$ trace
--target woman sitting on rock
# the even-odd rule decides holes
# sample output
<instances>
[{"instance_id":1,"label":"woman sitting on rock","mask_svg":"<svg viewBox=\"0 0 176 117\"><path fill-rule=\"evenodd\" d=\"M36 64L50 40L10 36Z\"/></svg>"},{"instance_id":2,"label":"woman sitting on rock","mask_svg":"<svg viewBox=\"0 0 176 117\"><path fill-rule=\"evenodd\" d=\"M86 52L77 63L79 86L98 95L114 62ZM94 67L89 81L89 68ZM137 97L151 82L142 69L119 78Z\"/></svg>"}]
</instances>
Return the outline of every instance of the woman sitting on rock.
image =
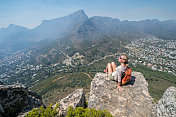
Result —
<instances>
[{"instance_id":1,"label":"woman sitting on rock","mask_svg":"<svg viewBox=\"0 0 176 117\"><path fill-rule=\"evenodd\" d=\"M122 74L125 73L126 69L127 70L128 63L128 59L127 55L123 54L118 58L118 62L120 62L121 66L120 64L117 68L116 65L114 62L110 63L108 63L106 69L104 71L109 74L111 75L111 73L114 78L114 81L115 79L118 83L117 84L117 88L121 91L124 89L121 87L122 83Z\"/></svg>"}]
</instances>

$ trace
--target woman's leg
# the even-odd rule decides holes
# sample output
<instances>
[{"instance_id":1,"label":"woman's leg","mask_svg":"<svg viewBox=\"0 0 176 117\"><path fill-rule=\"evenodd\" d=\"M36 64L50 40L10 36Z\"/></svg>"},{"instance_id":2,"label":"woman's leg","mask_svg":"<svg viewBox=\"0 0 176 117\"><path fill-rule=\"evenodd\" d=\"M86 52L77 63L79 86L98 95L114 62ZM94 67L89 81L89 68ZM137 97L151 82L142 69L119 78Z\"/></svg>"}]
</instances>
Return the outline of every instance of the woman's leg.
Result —
<instances>
[{"instance_id":1,"label":"woman's leg","mask_svg":"<svg viewBox=\"0 0 176 117\"><path fill-rule=\"evenodd\" d=\"M116 65L113 61L111 64L112 68L112 72L114 72L115 71L117 66Z\"/></svg>"},{"instance_id":2,"label":"woman's leg","mask_svg":"<svg viewBox=\"0 0 176 117\"><path fill-rule=\"evenodd\" d=\"M111 63L108 63L106 69L104 71L109 74L111 74L113 72L112 69L113 71Z\"/></svg>"},{"instance_id":3,"label":"woman's leg","mask_svg":"<svg viewBox=\"0 0 176 117\"><path fill-rule=\"evenodd\" d=\"M108 63L107 66L108 70L108 74L111 74L113 72L112 69L113 71L111 63Z\"/></svg>"}]
</instances>

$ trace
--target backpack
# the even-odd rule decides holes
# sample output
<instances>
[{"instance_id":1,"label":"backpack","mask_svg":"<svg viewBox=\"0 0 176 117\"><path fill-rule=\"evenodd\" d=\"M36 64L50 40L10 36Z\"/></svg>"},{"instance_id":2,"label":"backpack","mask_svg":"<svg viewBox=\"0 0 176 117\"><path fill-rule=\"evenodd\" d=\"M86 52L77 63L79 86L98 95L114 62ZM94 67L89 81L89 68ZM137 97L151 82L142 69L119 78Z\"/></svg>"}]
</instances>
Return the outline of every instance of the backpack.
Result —
<instances>
[{"instance_id":1,"label":"backpack","mask_svg":"<svg viewBox=\"0 0 176 117\"><path fill-rule=\"evenodd\" d=\"M123 85L127 83L129 80L130 82L131 76L131 68L127 67L126 71L122 74L122 83L121 84Z\"/></svg>"}]
</instances>

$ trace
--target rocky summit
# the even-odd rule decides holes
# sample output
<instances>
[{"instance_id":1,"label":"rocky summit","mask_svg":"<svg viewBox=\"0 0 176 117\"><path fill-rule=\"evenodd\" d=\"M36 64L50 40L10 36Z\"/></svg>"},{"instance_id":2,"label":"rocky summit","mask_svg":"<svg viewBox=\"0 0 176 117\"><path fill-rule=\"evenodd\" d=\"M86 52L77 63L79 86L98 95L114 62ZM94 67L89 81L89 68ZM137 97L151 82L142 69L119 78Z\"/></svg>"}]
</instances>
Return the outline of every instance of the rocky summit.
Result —
<instances>
[{"instance_id":1,"label":"rocky summit","mask_svg":"<svg viewBox=\"0 0 176 117\"><path fill-rule=\"evenodd\" d=\"M132 75L132 81L131 81L127 84L123 86L123 91L119 91L117 88L117 84L115 81L111 80L111 77L104 73L97 73L95 77L91 83L90 95L88 103L88 107L90 108L101 109L105 109L109 111L113 116L120 117L124 117L122 116L129 117L156 117L156 106L152 98L149 94L148 89L148 84L144 77L141 73L137 72L133 72Z\"/></svg>"},{"instance_id":2,"label":"rocky summit","mask_svg":"<svg viewBox=\"0 0 176 117\"><path fill-rule=\"evenodd\" d=\"M21 85L0 85L0 117L13 117L18 115L19 113L27 111L40 106L43 105L42 98L35 93L28 90L25 86Z\"/></svg>"}]
</instances>

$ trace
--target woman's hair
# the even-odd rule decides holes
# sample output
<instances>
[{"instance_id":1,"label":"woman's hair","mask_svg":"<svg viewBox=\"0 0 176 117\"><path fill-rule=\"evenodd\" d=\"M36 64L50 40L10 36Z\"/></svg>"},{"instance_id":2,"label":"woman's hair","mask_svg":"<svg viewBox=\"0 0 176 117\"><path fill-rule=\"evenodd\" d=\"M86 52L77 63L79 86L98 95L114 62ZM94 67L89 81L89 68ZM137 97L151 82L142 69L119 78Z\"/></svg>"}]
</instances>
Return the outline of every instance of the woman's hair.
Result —
<instances>
[{"instance_id":1,"label":"woman's hair","mask_svg":"<svg viewBox=\"0 0 176 117\"><path fill-rule=\"evenodd\" d=\"M128 56L125 54L120 55L122 56L126 56L122 58L124 59L122 60L125 60L124 64L127 66L128 66Z\"/></svg>"}]
</instances>

